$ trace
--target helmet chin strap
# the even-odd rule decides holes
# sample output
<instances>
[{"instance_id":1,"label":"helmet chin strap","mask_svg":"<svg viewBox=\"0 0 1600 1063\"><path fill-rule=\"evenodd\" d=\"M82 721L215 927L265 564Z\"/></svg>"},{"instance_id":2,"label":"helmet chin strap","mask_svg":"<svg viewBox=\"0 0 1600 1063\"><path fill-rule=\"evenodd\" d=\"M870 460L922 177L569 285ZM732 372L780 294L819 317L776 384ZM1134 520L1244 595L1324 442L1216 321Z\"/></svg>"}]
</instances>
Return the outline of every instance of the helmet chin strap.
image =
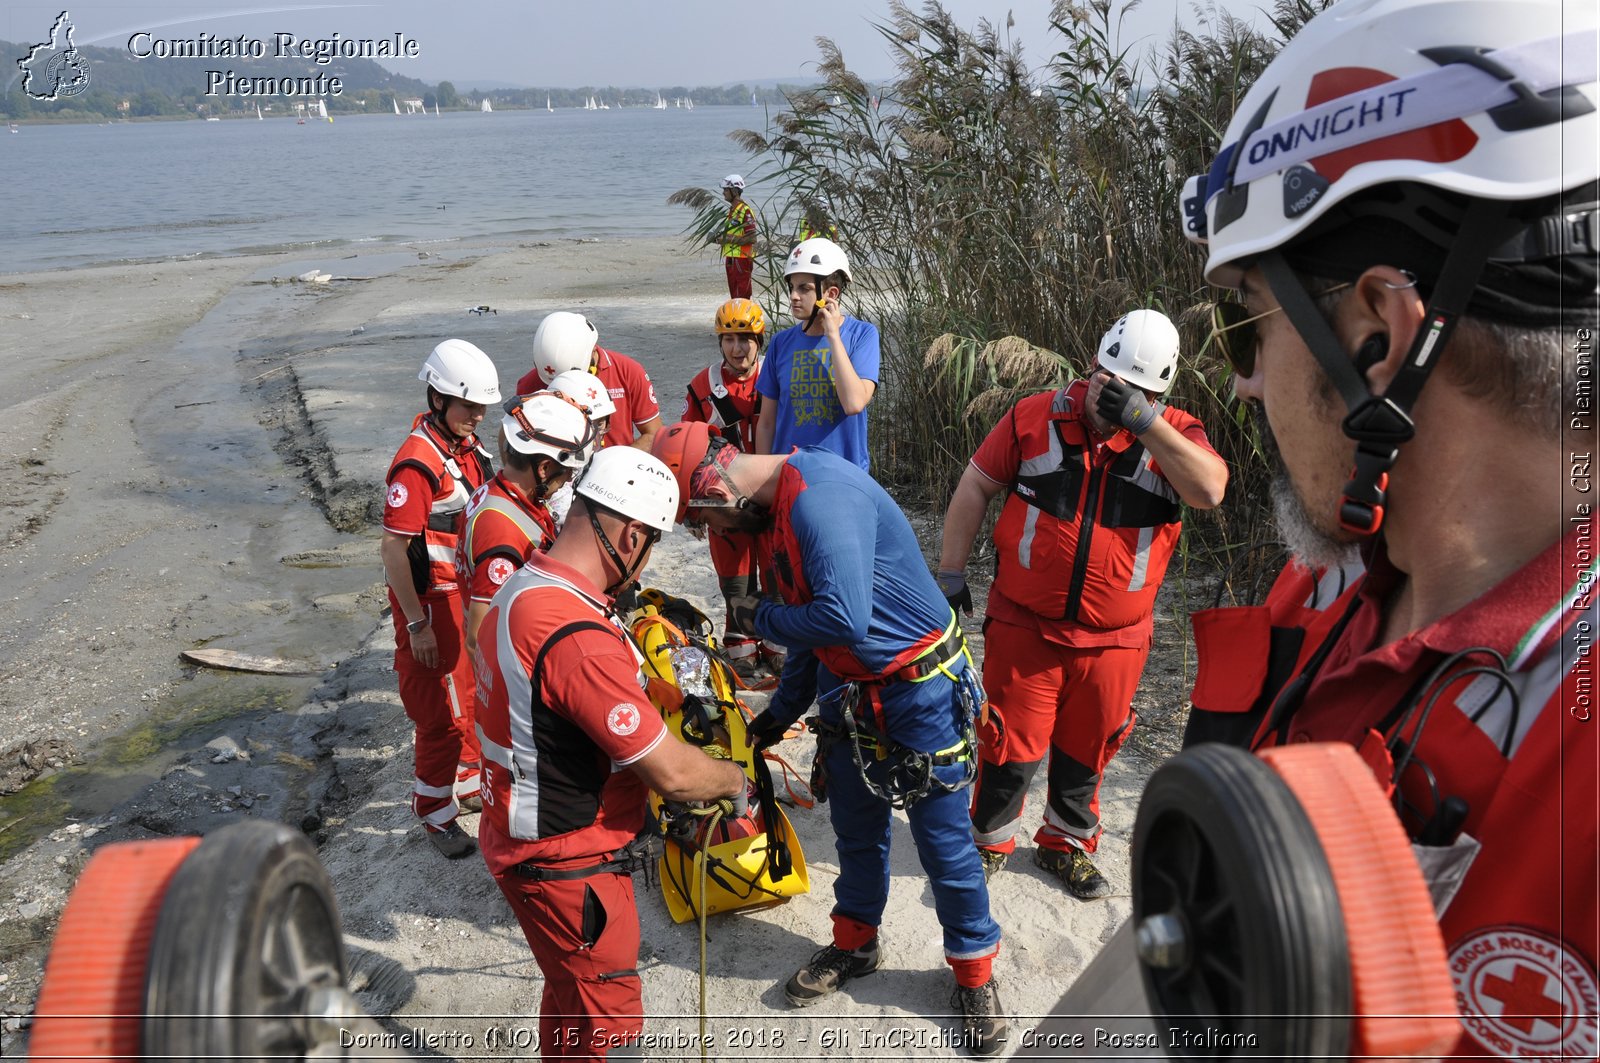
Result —
<instances>
[{"instance_id":1,"label":"helmet chin strap","mask_svg":"<svg viewBox=\"0 0 1600 1063\"><path fill-rule=\"evenodd\" d=\"M619 579L607 585L604 589L607 594L613 595L632 582L638 571L642 566L647 551L640 550L632 567L624 562L603 529L594 510L587 509L590 522L598 540L614 565L621 574Z\"/></svg>"},{"instance_id":2,"label":"helmet chin strap","mask_svg":"<svg viewBox=\"0 0 1600 1063\"><path fill-rule=\"evenodd\" d=\"M1268 252L1257 261L1276 299L1343 399L1348 412L1341 425L1345 435L1356 443L1353 469L1340 501L1339 525L1360 538L1377 535L1384 521L1389 472L1399 457L1399 447L1413 437L1415 430L1411 410L1466 308L1490 254L1509 237L1507 222L1515 203L1476 198L1469 206L1404 361L1382 396L1372 394L1333 331L1280 252Z\"/></svg>"}]
</instances>

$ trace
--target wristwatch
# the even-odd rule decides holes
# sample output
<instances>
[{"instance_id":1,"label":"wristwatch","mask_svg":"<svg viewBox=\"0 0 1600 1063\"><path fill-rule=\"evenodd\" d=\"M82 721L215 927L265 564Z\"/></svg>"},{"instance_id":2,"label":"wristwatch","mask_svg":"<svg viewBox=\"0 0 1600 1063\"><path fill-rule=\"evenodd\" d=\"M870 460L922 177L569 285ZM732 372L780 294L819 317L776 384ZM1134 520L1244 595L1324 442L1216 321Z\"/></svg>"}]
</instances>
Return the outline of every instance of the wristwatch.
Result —
<instances>
[{"instance_id":1,"label":"wristwatch","mask_svg":"<svg viewBox=\"0 0 1600 1063\"><path fill-rule=\"evenodd\" d=\"M407 622L406 626L408 633L415 634L430 624L430 618L425 614L423 617L415 621L411 621Z\"/></svg>"}]
</instances>

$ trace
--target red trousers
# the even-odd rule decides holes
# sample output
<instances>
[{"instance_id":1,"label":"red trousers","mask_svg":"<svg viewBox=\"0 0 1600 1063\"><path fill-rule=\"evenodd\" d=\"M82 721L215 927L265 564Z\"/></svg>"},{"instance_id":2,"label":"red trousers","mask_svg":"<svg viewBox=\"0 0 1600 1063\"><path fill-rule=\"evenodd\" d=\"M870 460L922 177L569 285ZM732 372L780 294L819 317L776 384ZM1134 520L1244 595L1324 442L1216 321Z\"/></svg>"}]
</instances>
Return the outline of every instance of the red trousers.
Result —
<instances>
[{"instance_id":1,"label":"red trousers","mask_svg":"<svg viewBox=\"0 0 1600 1063\"><path fill-rule=\"evenodd\" d=\"M1034 629L991 620L985 624L984 684L991 704L990 720L979 730L980 764L973 800L973 834L980 847L1010 853L1015 847L1014 835L1033 776L1048 751L1050 761L1045 816L1034 841L1043 848L1062 850L1074 847L1094 853L1101 831L1098 798L1103 772L1136 723L1131 704L1150 648L1147 641L1142 647L1071 647L1048 641Z\"/></svg>"},{"instance_id":2,"label":"red trousers","mask_svg":"<svg viewBox=\"0 0 1600 1063\"><path fill-rule=\"evenodd\" d=\"M459 594L431 594L423 597L439 647L440 662L438 668L423 668L413 657L403 611L391 591L390 600L395 624L396 650L394 662L402 705L414 725L414 777L412 806L415 814L429 825L442 826L457 816L457 795L464 797L479 793L479 749L475 731L475 684L471 661L463 649L462 602Z\"/></svg>"},{"instance_id":3,"label":"red trousers","mask_svg":"<svg viewBox=\"0 0 1600 1063\"><path fill-rule=\"evenodd\" d=\"M739 298L752 299L754 258L745 258L728 257L724 259L730 299Z\"/></svg>"},{"instance_id":4,"label":"red trousers","mask_svg":"<svg viewBox=\"0 0 1600 1063\"><path fill-rule=\"evenodd\" d=\"M507 872L496 876L497 883L513 909L545 980L540 1010L540 1060L601 1060L612 1050L638 1037L643 1028L642 984L636 969L640 942L640 931L631 876L605 873L574 880L537 882Z\"/></svg>"}]
</instances>

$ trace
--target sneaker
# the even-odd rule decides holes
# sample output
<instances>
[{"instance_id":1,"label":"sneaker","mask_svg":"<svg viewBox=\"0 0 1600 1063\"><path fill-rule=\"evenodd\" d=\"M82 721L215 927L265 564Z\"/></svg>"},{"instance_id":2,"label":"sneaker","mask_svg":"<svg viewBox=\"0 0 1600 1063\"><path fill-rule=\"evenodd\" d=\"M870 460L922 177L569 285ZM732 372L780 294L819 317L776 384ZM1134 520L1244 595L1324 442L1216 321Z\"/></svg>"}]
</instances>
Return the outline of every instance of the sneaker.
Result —
<instances>
[{"instance_id":1,"label":"sneaker","mask_svg":"<svg viewBox=\"0 0 1600 1063\"><path fill-rule=\"evenodd\" d=\"M1110 885L1083 850L1075 848L1065 851L1041 848L1036 851L1036 862L1038 866L1056 876L1075 897L1086 900L1104 897L1112 891Z\"/></svg>"},{"instance_id":2,"label":"sneaker","mask_svg":"<svg viewBox=\"0 0 1600 1063\"><path fill-rule=\"evenodd\" d=\"M460 813L465 814L472 814L481 813L483 805L482 799L480 794L475 794L458 799L458 805Z\"/></svg>"},{"instance_id":3,"label":"sneaker","mask_svg":"<svg viewBox=\"0 0 1600 1063\"><path fill-rule=\"evenodd\" d=\"M980 987L957 987L951 1001L951 1008L960 1010L964 1018L962 1043L975 1055L984 1056L995 1054L1004 1048L1009 1038L1008 1023L998 996L997 980L992 979Z\"/></svg>"},{"instance_id":4,"label":"sneaker","mask_svg":"<svg viewBox=\"0 0 1600 1063\"><path fill-rule=\"evenodd\" d=\"M796 972L785 985L785 994L790 1003L802 1007L811 1005L836 991L852 978L878 970L881 956L878 939L874 938L863 949L852 952L830 944L817 952L805 967Z\"/></svg>"},{"instance_id":5,"label":"sneaker","mask_svg":"<svg viewBox=\"0 0 1600 1063\"><path fill-rule=\"evenodd\" d=\"M455 820L451 820L443 829L425 825L427 837L434 847L447 858L453 860L460 859L469 855L475 851L476 845L472 837L465 832Z\"/></svg>"},{"instance_id":6,"label":"sneaker","mask_svg":"<svg viewBox=\"0 0 1600 1063\"><path fill-rule=\"evenodd\" d=\"M982 860L984 876L986 881L990 880L1006 866L1008 854L1002 851L980 848L979 852Z\"/></svg>"}]
</instances>

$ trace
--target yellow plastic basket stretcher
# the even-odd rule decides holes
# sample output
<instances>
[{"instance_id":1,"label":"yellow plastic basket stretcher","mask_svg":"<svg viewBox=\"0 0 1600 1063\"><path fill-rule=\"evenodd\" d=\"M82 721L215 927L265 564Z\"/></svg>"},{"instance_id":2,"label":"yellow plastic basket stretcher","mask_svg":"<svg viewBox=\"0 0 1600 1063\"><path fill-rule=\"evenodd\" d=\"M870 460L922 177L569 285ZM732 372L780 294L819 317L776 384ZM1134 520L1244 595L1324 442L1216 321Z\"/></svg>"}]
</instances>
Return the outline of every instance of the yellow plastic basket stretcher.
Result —
<instances>
[{"instance_id":1,"label":"yellow plastic basket stretcher","mask_svg":"<svg viewBox=\"0 0 1600 1063\"><path fill-rule=\"evenodd\" d=\"M650 810L668 829L659 868L663 896L672 917L681 924L708 914L774 905L809 891L809 879L802 847L785 812L778 803L764 757L750 748L744 709L735 696L732 670L717 651L710 621L689 603L649 588L640 593L641 606L631 620L631 633L643 656L648 693L672 735L703 749L710 756L740 762L748 779L749 813L737 819L720 820L708 830L706 817L675 816L660 795L650 793Z\"/></svg>"}]
</instances>

